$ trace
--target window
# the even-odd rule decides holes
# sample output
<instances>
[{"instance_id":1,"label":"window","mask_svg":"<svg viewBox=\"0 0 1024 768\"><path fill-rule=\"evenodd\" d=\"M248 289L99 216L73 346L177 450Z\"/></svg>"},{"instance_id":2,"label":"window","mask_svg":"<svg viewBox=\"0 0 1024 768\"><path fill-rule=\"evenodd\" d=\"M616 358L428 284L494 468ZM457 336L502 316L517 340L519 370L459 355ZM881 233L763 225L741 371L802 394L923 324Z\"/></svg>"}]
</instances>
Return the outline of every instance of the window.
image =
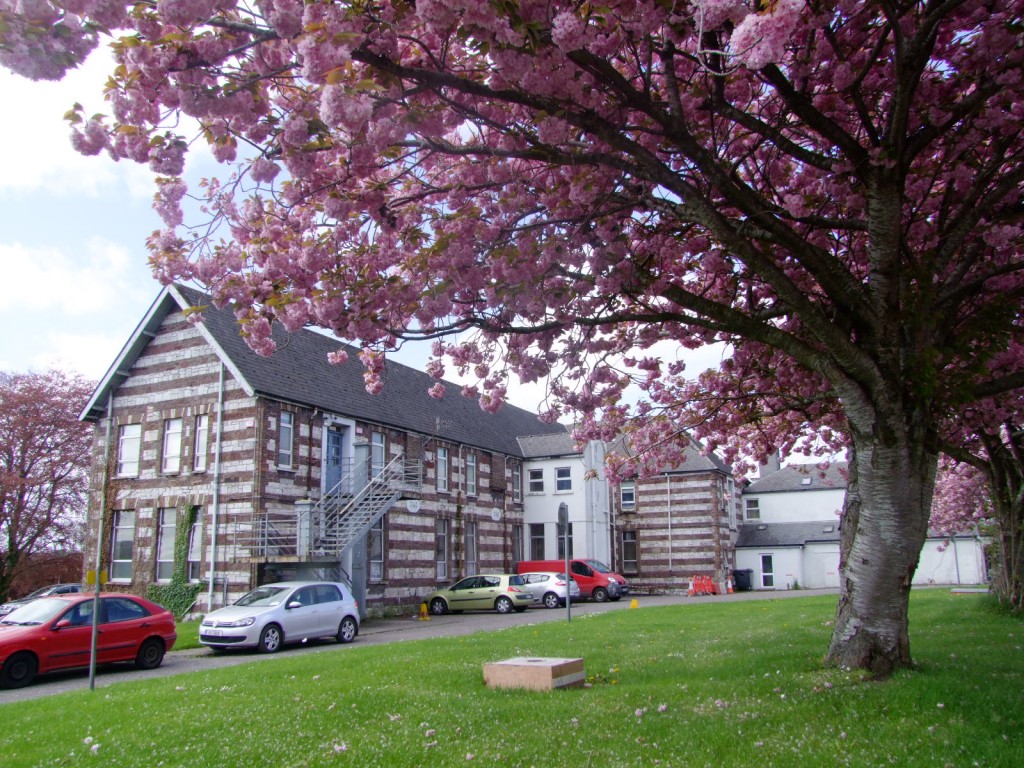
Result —
<instances>
[{"instance_id":1,"label":"window","mask_svg":"<svg viewBox=\"0 0 1024 768\"><path fill-rule=\"evenodd\" d=\"M386 437L384 433L374 431L371 435L370 457L371 463L371 477L376 478L383 472L386 464Z\"/></svg>"},{"instance_id":2,"label":"window","mask_svg":"<svg viewBox=\"0 0 1024 768\"><path fill-rule=\"evenodd\" d=\"M746 518L748 520L756 520L760 519L759 500L758 498L749 498L745 500Z\"/></svg>"},{"instance_id":3,"label":"window","mask_svg":"<svg viewBox=\"0 0 1024 768\"><path fill-rule=\"evenodd\" d=\"M623 482L620 487L620 493L621 509L624 511L631 511L635 510L636 504L636 488L634 482Z\"/></svg>"},{"instance_id":4,"label":"window","mask_svg":"<svg viewBox=\"0 0 1024 768\"><path fill-rule=\"evenodd\" d=\"M473 573L477 571L478 552L477 523L474 521L466 521L464 534L465 542L465 562L466 572Z\"/></svg>"},{"instance_id":5,"label":"window","mask_svg":"<svg viewBox=\"0 0 1024 768\"><path fill-rule=\"evenodd\" d=\"M476 455L471 453L466 456L466 494L475 496L477 493L477 470Z\"/></svg>"},{"instance_id":6,"label":"window","mask_svg":"<svg viewBox=\"0 0 1024 768\"><path fill-rule=\"evenodd\" d=\"M162 473L167 474L172 474L180 472L181 468L182 428L182 418L164 420L162 460Z\"/></svg>"},{"instance_id":7,"label":"window","mask_svg":"<svg viewBox=\"0 0 1024 768\"><path fill-rule=\"evenodd\" d=\"M449 464L448 449L445 447L438 447L437 451L436 472L437 470L436 487L438 491L449 491Z\"/></svg>"},{"instance_id":8,"label":"window","mask_svg":"<svg viewBox=\"0 0 1024 768\"><path fill-rule=\"evenodd\" d=\"M119 429L117 472L118 476L137 476L139 472L139 460L141 444L141 424L122 425Z\"/></svg>"},{"instance_id":9,"label":"window","mask_svg":"<svg viewBox=\"0 0 1024 768\"><path fill-rule=\"evenodd\" d=\"M770 554L763 554L760 556L761 566L761 580L763 588L774 588L773 556Z\"/></svg>"},{"instance_id":10,"label":"window","mask_svg":"<svg viewBox=\"0 0 1024 768\"><path fill-rule=\"evenodd\" d=\"M156 571L155 576L158 581L169 581L172 577L174 569L174 555L178 510L174 508L163 508L158 511L158 520L156 550Z\"/></svg>"},{"instance_id":11,"label":"window","mask_svg":"<svg viewBox=\"0 0 1024 768\"><path fill-rule=\"evenodd\" d=\"M638 561L637 532L625 530L621 532L621 561L623 573L635 574L638 573Z\"/></svg>"},{"instance_id":12,"label":"window","mask_svg":"<svg viewBox=\"0 0 1024 768\"><path fill-rule=\"evenodd\" d=\"M280 416L278 440L278 453L277 462L279 467L286 468L291 468L293 463L294 417L294 414L290 412L281 412Z\"/></svg>"},{"instance_id":13,"label":"window","mask_svg":"<svg viewBox=\"0 0 1024 768\"><path fill-rule=\"evenodd\" d=\"M192 526L190 533L187 565L188 569L188 579L191 581L200 581L202 561L201 559L202 547L202 528L201 524L202 510L198 509L195 521Z\"/></svg>"},{"instance_id":14,"label":"window","mask_svg":"<svg viewBox=\"0 0 1024 768\"><path fill-rule=\"evenodd\" d=\"M530 524L530 559L539 560L545 558L545 539L544 524Z\"/></svg>"},{"instance_id":15,"label":"window","mask_svg":"<svg viewBox=\"0 0 1024 768\"><path fill-rule=\"evenodd\" d=\"M544 473L543 469L530 469L528 472L528 492L532 494L537 493L544 493Z\"/></svg>"},{"instance_id":16,"label":"window","mask_svg":"<svg viewBox=\"0 0 1024 768\"><path fill-rule=\"evenodd\" d=\"M513 502L518 503L522 501L522 486L521 467L518 465L513 465L511 473L512 475L513 497Z\"/></svg>"},{"instance_id":17,"label":"window","mask_svg":"<svg viewBox=\"0 0 1024 768\"><path fill-rule=\"evenodd\" d=\"M149 615L146 609L134 601L120 597L102 598L100 615L102 623L111 623L143 619Z\"/></svg>"},{"instance_id":18,"label":"window","mask_svg":"<svg viewBox=\"0 0 1024 768\"><path fill-rule=\"evenodd\" d=\"M572 492L571 467L560 467L555 469L555 492Z\"/></svg>"},{"instance_id":19,"label":"window","mask_svg":"<svg viewBox=\"0 0 1024 768\"><path fill-rule=\"evenodd\" d=\"M556 523L557 535L557 557L560 559L566 559L566 551L565 526ZM573 558L573 524L568 522L568 557Z\"/></svg>"},{"instance_id":20,"label":"window","mask_svg":"<svg viewBox=\"0 0 1024 768\"><path fill-rule=\"evenodd\" d=\"M113 523L111 554L111 567L110 578L116 580L130 580L132 575L132 564L134 543L135 513L131 511L115 511Z\"/></svg>"},{"instance_id":21,"label":"window","mask_svg":"<svg viewBox=\"0 0 1024 768\"><path fill-rule=\"evenodd\" d=\"M195 426L193 460L193 469L198 472L206 471L207 467L207 449L209 426L209 416L205 414L196 417Z\"/></svg>"},{"instance_id":22,"label":"window","mask_svg":"<svg viewBox=\"0 0 1024 768\"><path fill-rule=\"evenodd\" d=\"M369 581L374 582L382 582L384 575L384 533L385 529L384 517L382 517L370 527L368 534L367 546L369 566Z\"/></svg>"},{"instance_id":23,"label":"window","mask_svg":"<svg viewBox=\"0 0 1024 768\"><path fill-rule=\"evenodd\" d=\"M524 532L522 524L514 524L511 531L512 537L512 550L511 555L513 562L518 562L524 559L524 540L523 538Z\"/></svg>"},{"instance_id":24,"label":"window","mask_svg":"<svg viewBox=\"0 0 1024 768\"><path fill-rule=\"evenodd\" d=\"M448 554L449 550L448 529L448 520L438 518L435 524L435 546L436 580L445 582L448 578Z\"/></svg>"}]
</instances>

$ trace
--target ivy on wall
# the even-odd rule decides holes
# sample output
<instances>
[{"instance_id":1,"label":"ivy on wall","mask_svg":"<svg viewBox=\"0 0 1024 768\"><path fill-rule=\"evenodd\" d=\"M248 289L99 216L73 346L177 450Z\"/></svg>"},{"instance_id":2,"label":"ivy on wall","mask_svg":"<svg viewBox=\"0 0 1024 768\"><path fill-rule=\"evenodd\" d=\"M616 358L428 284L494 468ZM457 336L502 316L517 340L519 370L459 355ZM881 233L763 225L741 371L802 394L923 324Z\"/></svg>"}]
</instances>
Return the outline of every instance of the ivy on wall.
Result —
<instances>
[{"instance_id":1,"label":"ivy on wall","mask_svg":"<svg viewBox=\"0 0 1024 768\"><path fill-rule=\"evenodd\" d=\"M165 584L150 584L147 589L147 598L171 611L177 619L181 619L194 603L199 592L205 588L206 584L202 582L190 582L188 578L188 554L192 528L196 521L200 507L196 505L188 505L183 510L184 514L180 515L176 527L173 570L170 581Z\"/></svg>"}]
</instances>

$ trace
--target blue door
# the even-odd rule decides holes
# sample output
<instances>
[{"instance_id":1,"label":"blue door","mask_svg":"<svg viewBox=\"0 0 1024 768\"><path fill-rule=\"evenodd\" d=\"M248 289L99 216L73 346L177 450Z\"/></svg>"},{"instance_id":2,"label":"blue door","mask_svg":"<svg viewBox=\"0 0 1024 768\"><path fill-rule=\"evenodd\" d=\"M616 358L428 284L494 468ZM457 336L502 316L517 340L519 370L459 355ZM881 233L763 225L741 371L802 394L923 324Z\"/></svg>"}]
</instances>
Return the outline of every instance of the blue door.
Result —
<instances>
[{"instance_id":1,"label":"blue door","mask_svg":"<svg viewBox=\"0 0 1024 768\"><path fill-rule=\"evenodd\" d=\"M331 493L342 479L344 474L343 447L344 429L329 427L327 432L326 447L326 453L324 461L325 492Z\"/></svg>"}]
</instances>

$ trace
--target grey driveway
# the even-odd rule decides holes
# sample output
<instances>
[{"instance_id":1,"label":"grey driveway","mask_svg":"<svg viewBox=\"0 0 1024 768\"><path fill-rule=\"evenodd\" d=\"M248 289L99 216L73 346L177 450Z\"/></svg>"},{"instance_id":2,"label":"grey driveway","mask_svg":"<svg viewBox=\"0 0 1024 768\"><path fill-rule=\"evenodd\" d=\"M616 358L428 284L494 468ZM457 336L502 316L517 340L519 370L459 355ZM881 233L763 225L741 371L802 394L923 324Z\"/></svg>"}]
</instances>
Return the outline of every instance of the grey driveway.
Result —
<instances>
[{"instance_id":1,"label":"grey driveway","mask_svg":"<svg viewBox=\"0 0 1024 768\"><path fill-rule=\"evenodd\" d=\"M160 668L148 671L135 670L129 665L115 665L98 670L95 683L97 689L121 682L174 675L256 662L262 663L302 653L329 652L343 652L353 647L437 637L449 637L496 630L519 625L566 620L566 609L531 608L525 612L503 615L492 612L476 612L457 615L433 616L428 620L414 618L371 619L365 622L354 645L341 645L329 642L311 644L307 646L289 646L279 654L267 655L245 650L216 654L204 648L169 652ZM43 697L63 692L88 688L88 671L74 671L44 676L27 688L15 690L0 690L0 704ZM693 603L791 598L822 594L835 594L837 590L802 590L787 592L744 592L727 595L694 597L680 596L635 596L636 608ZM579 603L572 606L571 616L579 616L610 611L633 609L633 598L626 598L614 603Z\"/></svg>"}]
</instances>

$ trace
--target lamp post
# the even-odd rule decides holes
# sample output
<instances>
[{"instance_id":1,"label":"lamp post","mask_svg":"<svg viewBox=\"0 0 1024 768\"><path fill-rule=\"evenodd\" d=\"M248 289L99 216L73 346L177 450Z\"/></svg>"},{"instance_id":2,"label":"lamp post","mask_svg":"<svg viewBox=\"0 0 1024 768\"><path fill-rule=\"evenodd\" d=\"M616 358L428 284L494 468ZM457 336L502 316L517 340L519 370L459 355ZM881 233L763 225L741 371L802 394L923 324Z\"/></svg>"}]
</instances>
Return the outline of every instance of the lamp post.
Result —
<instances>
[{"instance_id":1,"label":"lamp post","mask_svg":"<svg viewBox=\"0 0 1024 768\"><path fill-rule=\"evenodd\" d=\"M563 548L565 560L566 594L566 614L567 622L571 622L571 590L570 586L571 582L569 542L568 521L568 507L567 503L563 502L559 504L558 513L558 524L562 526L563 544Z\"/></svg>"}]
</instances>

